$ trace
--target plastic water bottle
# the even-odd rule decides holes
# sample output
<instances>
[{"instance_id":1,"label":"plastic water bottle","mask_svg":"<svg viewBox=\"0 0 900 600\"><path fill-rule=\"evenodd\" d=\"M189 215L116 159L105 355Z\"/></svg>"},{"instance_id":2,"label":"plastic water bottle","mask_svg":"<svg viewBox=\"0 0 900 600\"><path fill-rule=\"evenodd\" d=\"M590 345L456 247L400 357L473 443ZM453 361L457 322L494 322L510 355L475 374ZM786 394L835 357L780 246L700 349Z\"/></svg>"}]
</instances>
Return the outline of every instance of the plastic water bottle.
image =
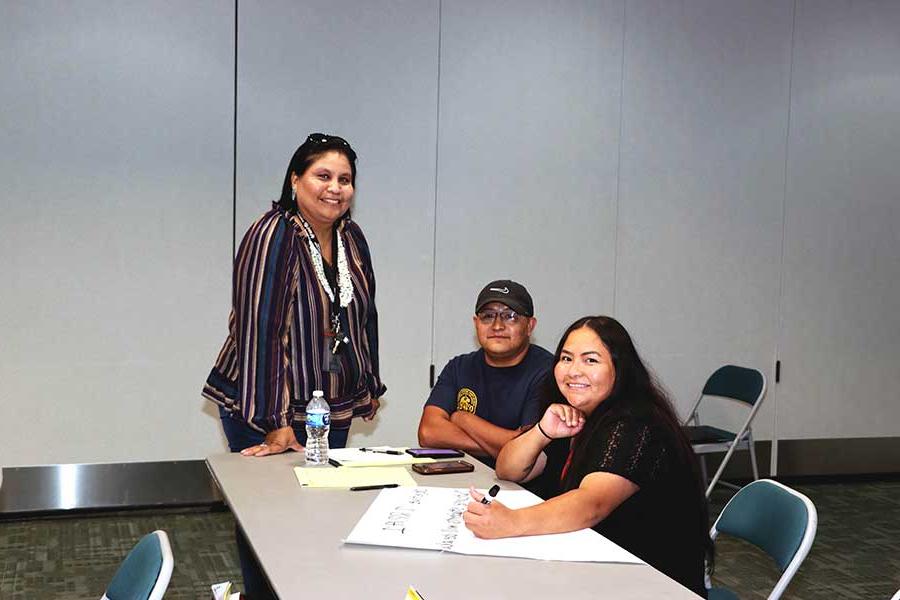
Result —
<instances>
[{"instance_id":1,"label":"plastic water bottle","mask_svg":"<svg viewBox=\"0 0 900 600\"><path fill-rule=\"evenodd\" d=\"M311 464L327 464L329 445L328 440L330 425L330 406L325 402L323 391L315 390L312 398L306 408L306 431L307 435L306 452L306 463Z\"/></svg>"}]
</instances>

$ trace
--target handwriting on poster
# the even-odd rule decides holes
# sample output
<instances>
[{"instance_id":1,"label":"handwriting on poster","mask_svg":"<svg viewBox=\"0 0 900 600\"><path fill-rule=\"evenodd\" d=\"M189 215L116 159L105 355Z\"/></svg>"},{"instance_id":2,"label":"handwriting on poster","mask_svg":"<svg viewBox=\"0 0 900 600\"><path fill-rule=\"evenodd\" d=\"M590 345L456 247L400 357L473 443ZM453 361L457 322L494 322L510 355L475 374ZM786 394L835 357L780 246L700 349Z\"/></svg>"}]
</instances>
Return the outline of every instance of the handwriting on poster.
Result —
<instances>
[{"instance_id":1,"label":"handwriting on poster","mask_svg":"<svg viewBox=\"0 0 900 600\"><path fill-rule=\"evenodd\" d=\"M442 524L440 546L442 550L451 550L458 534L459 528L463 525L462 518L462 514L466 511L466 507L469 501L469 493L465 490L455 489L452 498L452 503L448 506L444 515L445 520Z\"/></svg>"},{"instance_id":2,"label":"handwriting on poster","mask_svg":"<svg viewBox=\"0 0 900 600\"><path fill-rule=\"evenodd\" d=\"M438 492L431 488L420 487L412 490L402 501L394 503L388 511L381 527L382 532L404 535L413 530L412 536L421 537L424 532L428 532L432 543L443 550L451 550L462 524L462 516L470 499L467 489L449 489Z\"/></svg>"},{"instance_id":3,"label":"handwriting on poster","mask_svg":"<svg viewBox=\"0 0 900 600\"><path fill-rule=\"evenodd\" d=\"M468 489L425 487L412 488L402 487L382 490L372 503L345 540L346 543L446 551L463 554L532 558L532 559L589 562L641 563L639 559L592 530L587 529L566 533L496 539L483 539L475 537L464 525L462 517L470 500ZM538 505L542 500L527 490L503 490L497 500L512 510Z\"/></svg>"},{"instance_id":4,"label":"handwriting on poster","mask_svg":"<svg viewBox=\"0 0 900 600\"><path fill-rule=\"evenodd\" d=\"M423 488L415 488L410 496L401 504L390 511L382 528L385 531L389 531L405 533L407 525L411 517L422 503L423 499L427 494L427 489Z\"/></svg>"}]
</instances>

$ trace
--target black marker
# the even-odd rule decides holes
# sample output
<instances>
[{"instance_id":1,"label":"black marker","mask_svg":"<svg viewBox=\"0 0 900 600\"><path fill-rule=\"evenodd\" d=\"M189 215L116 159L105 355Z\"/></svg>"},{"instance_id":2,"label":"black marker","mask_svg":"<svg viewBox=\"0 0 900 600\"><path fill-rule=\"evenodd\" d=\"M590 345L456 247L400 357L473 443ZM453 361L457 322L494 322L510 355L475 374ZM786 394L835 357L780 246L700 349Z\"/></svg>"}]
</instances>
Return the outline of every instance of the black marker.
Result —
<instances>
[{"instance_id":1,"label":"black marker","mask_svg":"<svg viewBox=\"0 0 900 600\"><path fill-rule=\"evenodd\" d=\"M482 504L490 504L491 502L496 496L499 493L500 489L499 485L494 485L488 490L487 495L482 498L481 501Z\"/></svg>"},{"instance_id":2,"label":"black marker","mask_svg":"<svg viewBox=\"0 0 900 600\"><path fill-rule=\"evenodd\" d=\"M399 484L395 483L390 483L388 484L384 484L372 485L349 487L350 491L364 491L399 487Z\"/></svg>"}]
</instances>

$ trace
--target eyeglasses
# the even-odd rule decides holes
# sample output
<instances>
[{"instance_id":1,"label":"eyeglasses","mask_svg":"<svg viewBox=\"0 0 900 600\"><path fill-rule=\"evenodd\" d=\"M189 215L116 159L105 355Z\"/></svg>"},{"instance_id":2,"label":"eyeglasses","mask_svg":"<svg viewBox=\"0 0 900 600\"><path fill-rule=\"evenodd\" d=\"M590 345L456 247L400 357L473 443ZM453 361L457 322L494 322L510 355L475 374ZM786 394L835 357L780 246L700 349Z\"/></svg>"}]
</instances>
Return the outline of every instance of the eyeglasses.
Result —
<instances>
[{"instance_id":1,"label":"eyeglasses","mask_svg":"<svg viewBox=\"0 0 900 600\"><path fill-rule=\"evenodd\" d=\"M489 325L494 323L495 319L499 318L502 323L511 324L517 323L522 316L512 310L504 310L500 311L492 310L484 310L476 313L476 316L482 324Z\"/></svg>"},{"instance_id":2,"label":"eyeglasses","mask_svg":"<svg viewBox=\"0 0 900 600\"><path fill-rule=\"evenodd\" d=\"M319 144L336 143L345 147L350 148L350 144L344 139L340 137L321 133L312 133L307 138L306 143Z\"/></svg>"}]
</instances>

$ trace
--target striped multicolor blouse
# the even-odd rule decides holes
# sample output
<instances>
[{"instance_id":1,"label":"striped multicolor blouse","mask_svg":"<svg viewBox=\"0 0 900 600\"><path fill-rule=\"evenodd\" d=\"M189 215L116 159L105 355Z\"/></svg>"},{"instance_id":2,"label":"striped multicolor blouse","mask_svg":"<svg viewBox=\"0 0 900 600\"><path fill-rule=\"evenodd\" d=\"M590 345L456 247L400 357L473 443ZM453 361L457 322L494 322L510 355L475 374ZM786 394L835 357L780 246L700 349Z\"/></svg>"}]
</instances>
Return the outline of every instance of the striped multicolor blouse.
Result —
<instances>
[{"instance_id":1,"label":"striped multicolor blouse","mask_svg":"<svg viewBox=\"0 0 900 600\"><path fill-rule=\"evenodd\" d=\"M358 225L348 218L342 219L337 230L344 244L354 291L353 300L342 311L342 320L350 340L337 355L341 368L325 370L324 366L330 357L330 302L316 276L306 240L307 234L298 218L273 203L273 208L252 225L242 240L234 263L233 305L229 320L229 333L203 389L204 397L222 406L257 429L267 432L305 419L305 406L314 389L322 389L331 407L331 426L335 429L349 429L352 417L369 413L372 398L379 398L386 389L379 378L375 280L367 243Z\"/></svg>"}]
</instances>

